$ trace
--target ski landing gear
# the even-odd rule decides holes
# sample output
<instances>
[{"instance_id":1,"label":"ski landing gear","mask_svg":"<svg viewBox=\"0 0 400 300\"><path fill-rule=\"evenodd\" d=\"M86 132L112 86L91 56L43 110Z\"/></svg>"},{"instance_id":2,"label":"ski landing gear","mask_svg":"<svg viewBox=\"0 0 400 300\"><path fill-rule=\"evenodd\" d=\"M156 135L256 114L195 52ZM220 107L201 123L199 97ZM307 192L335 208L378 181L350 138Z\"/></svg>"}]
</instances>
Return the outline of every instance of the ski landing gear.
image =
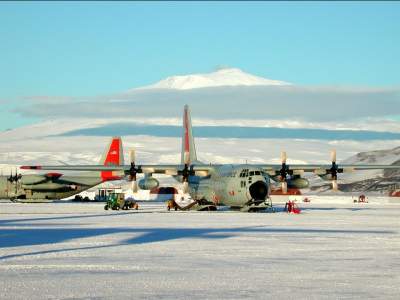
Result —
<instances>
[{"instance_id":1,"label":"ski landing gear","mask_svg":"<svg viewBox=\"0 0 400 300\"><path fill-rule=\"evenodd\" d=\"M268 198L262 201L260 201L250 200L250 201L246 203L246 205L241 208L240 209L241 212L255 212L262 211L271 212L275 212L275 210L272 204L272 202L271 198L268 197Z\"/></svg>"}]
</instances>

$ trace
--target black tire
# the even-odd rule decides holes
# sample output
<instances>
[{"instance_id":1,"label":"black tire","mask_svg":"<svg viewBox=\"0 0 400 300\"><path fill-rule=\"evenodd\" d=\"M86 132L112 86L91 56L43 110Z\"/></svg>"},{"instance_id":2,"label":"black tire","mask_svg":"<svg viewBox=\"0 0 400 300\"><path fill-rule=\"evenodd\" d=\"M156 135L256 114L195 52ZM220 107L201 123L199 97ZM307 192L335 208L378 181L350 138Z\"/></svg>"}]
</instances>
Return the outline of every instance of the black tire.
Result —
<instances>
[{"instance_id":1,"label":"black tire","mask_svg":"<svg viewBox=\"0 0 400 300\"><path fill-rule=\"evenodd\" d=\"M104 208L104 210L108 210L108 205L105 205Z\"/></svg>"}]
</instances>

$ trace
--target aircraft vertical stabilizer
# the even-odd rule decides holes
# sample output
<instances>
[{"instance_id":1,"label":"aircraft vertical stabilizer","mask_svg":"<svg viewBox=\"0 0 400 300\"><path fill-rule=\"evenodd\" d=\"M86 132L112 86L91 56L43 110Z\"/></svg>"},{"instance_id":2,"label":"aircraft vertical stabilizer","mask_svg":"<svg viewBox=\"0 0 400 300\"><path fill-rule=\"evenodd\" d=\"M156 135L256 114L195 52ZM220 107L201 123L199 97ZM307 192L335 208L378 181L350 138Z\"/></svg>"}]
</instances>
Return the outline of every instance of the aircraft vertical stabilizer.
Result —
<instances>
[{"instance_id":1,"label":"aircraft vertical stabilizer","mask_svg":"<svg viewBox=\"0 0 400 300\"><path fill-rule=\"evenodd\" d=\"M181 163L183 164L187 163L189 164L197 161L197 158L195 145L192 130L192 124L191 120L190 111L188 105L184 105L183 124L183 133L182 142Z\"/></svg>"},{"instance_id":2,"label":"aircraft vertical stabilizer","mask_svg":"<svg viewBox=\"0 0 400 300\"><path fill-rule=\"evenodd\" d=\"M122 141L120 137L113 137L110 142L108 146L102 156L100 162L101 165L108 166L124 165L123 152ZM116 179L117 176L114 175L112 171L101 171L101 177L104 181L108 180L112 180Z\"/></svg>"}]
</instances>

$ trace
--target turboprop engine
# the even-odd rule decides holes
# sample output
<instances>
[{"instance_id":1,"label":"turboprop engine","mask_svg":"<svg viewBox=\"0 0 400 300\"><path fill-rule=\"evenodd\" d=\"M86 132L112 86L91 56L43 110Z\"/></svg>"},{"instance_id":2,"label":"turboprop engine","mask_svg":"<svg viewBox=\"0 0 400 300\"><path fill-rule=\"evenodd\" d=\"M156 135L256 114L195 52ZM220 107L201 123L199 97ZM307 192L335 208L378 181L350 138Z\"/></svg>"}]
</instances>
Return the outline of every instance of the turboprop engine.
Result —
<instances>
[{"instance_id":1,"label":"turboprop engine","mask_svg":"<svg viewBox=\"0 0 400 300\"><path fill-rule=\"evenodd\" d=\"M32 185L41 183L46 181L47 179L45 176L41 175L23 175L20 181L23 185Z\"/></svg>"},{"instance_id":2,"label":"turboprop engine","mask_svg":"<svg viewBox=\"0 0 400 300\"><path fill-rule=\"evenodd\" d=\"M306 179L299 176L293 176L292 178L288 180L288 186L292 188L296 188L300 189L307 188L309 185L309 181Z\"/></svg>"},{"instance_id":3,"label":"turboprop engine","mask_svg":"<svg viewBox=\"0 0 400 300\"><path fill-rule=\"evenodd\" d=\"M331 181L332 179L332 175L330 174L325 174L321 175L318 175L322 180L327 181Z\"/></svg>"},{"instance_id":4,"label":"turboprop engine","mask_svg":"<svg viewBox=\"0 0 400 300\"><path fill-rule=\"evenodd\" d=\"M139 184L140 189L145 190L150 190L158 187L159 185L159 181L155 178L150 175L152 174L145 174L145 177L139 181L138 186Z\"/></svg>"},{"instance_id":5,"label":"turboprop engine","mask_svg":"<svg viewBox=\"0 0 400 300\"><path fill-rule=\"evenodd\" d=\"M24 189L38 191L66 191L77 190L77 185L63 184L51 182L44 182L46 183L30 184L23 184L22 187Z\"/></svg>"}]
</instances>

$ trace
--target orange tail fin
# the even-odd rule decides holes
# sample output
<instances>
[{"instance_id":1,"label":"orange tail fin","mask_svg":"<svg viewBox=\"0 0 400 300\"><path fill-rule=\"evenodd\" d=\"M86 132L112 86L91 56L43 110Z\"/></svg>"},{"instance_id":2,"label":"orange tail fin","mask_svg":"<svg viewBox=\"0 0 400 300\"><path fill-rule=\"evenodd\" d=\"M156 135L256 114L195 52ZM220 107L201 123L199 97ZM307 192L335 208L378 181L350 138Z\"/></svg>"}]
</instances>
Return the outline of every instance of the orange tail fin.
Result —
<instances>
[{"instance_id":1,"label":"orange tail fin","mask_svg":"<svg viewBox=\"0 0 400 300\"><path fill-rule=\"evenodd\" d=\"M124 164L123 157L123 152L122 141L120 137L113 137L105 151L100 161L100 164L102 164L106 166L113 165L122 165ZM102 171L101 174L102 181L117 180L121 178L121 176L117 176L111 171Z\"/></svg>"}]
</instances>

